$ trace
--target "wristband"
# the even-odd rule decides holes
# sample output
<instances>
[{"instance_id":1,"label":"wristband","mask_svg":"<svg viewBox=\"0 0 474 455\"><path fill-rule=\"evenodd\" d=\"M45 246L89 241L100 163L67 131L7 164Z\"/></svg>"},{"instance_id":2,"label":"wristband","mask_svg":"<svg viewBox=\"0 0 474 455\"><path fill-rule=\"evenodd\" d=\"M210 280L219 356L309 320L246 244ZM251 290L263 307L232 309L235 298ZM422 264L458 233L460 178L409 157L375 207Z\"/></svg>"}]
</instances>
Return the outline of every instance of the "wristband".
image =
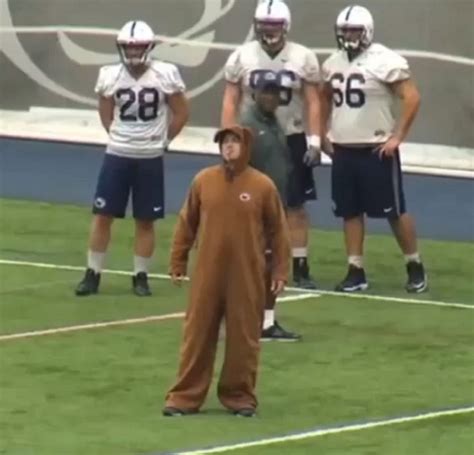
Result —
<instances>
[{"instance_id":1,"label":"wristband","mask_svg":"<svg viewBox=\"0 0 474 455\"><path fill-rule=\"evenodd\" d=\"M308 147L319 149L321 148L321 140L319 136L315 134L314 134L306 137Z\"/></svg>"}]
</instances>

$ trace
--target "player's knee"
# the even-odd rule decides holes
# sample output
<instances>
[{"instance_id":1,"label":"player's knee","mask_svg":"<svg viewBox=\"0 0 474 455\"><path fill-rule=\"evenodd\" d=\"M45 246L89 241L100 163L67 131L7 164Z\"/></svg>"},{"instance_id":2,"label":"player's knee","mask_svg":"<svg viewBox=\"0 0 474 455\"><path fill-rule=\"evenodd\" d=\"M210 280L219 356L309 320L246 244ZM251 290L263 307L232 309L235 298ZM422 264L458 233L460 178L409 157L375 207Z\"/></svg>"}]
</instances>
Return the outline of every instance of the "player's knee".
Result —
<instances>
[{"instance_id":1,"label":"player's knee","mask_svg":"<svg viewBox=\"0 0 474 455\"><path fill-rule=\"evenodd\" d=\"M308 215L306 211L305 205L301 205L301 206L289 208L288 211L288 220L290 224L297 225L304 225L307 223L308 219Z\"/></svg>"},{"instance_id":2,"label":"player's knee","mask_svg":"<svg viewBox=\"0 0 474 455\"><path fill-rule=\"evenodd\" d=\"M94 214L93 225L93 229L100 231L108 230L112 224L114 220L113 216L101 214L96 214L95 216Z\"/></svg>"},{"instance_id":3,"label":"player's knee","mask_svg":"<svg viewBox=\"0 0 474 455\"><path fill-rule=\"evenodd\" d=\"M136 230L138 233L142 233L144 234L149 233L153 233L154 231L154 221L150 220L140 220L136 219L135 222Z\"/></svg>"}]
</instances>

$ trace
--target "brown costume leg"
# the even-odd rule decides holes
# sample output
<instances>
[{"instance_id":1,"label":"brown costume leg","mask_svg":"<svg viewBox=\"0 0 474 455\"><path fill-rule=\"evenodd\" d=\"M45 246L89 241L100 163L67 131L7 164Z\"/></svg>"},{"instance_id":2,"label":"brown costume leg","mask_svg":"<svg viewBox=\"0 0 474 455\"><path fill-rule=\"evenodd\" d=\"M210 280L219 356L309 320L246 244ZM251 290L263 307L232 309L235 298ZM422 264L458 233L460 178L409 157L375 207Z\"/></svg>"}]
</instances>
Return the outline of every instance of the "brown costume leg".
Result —
<instances>
[{"instance_id":1,"label":"brown costume leg","mask_svg":"<svg viewBox=\"0 0 474 455\"><path fill-rule=\"evenodd\" d=\"M212 378L220 324L223 314L223 306L219 297L219 285L207 282L202 278L197 276L193 279L189 306L187 310L184 326L184 334L182 343L180 364L177 382L169 391L166 397L166 407L173 407L183 410L196 411L201 407L207 395ZM205 278L209 278L207 272Z\"/></svg>"},{"instance_id":2,"label":"brown costume leg","mask_svg":"<svg viewBox=\"0 0 474 455\"><path fill-rule=\"evenodd\" d=\"M218 397L222 404L230 410L236 410L244 408L256 408L258 403L255 391L259 358L260 346L259 342L263 318L265 290L263 273L259 276L246 280L233 279L229 283L225 308L226 336L225 356L218 386Z\"/></svg>"}]
</instances>

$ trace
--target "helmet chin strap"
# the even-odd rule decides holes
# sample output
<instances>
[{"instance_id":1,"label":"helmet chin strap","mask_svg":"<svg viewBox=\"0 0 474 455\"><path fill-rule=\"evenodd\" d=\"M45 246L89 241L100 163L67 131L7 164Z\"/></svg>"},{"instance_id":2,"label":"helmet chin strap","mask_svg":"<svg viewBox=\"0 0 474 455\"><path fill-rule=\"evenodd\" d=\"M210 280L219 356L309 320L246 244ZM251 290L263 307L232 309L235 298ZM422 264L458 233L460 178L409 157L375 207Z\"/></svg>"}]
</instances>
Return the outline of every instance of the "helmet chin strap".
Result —
<instances>
[{"instance_id":1,"label":"helmet chin strap","mask_svg":"<svg viewBox=\"0 0 474 455\"><path fill-rule=\"evenodd\" d=\"M264 35L261 36L261 42L267 52L274 53L278 53L284 46L285 40L284 33L277 38L273 38L275 37L268 38Z\"/></svg>"}]
</instances>

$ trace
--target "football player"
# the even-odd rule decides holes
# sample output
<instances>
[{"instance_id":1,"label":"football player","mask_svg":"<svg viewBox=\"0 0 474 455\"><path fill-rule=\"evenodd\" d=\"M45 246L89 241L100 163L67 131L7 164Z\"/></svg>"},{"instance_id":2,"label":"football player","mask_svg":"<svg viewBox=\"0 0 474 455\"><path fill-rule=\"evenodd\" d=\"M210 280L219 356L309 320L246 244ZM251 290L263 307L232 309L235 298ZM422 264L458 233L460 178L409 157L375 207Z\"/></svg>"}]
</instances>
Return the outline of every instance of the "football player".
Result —
<instances>
[{"instance_id":1,"label":"football player","mask_svg":"<svg viewBox=\"0 0 474 455\"><path fill-rule=\"evenodd\" d=\"M292 158L290 185L288 192L288 219L292 244L293 268L293 280L296 286L313 290L317 286L310 275L307 257L309 223L309 217L304 207L305 201L317 199L312 167L320 162L320 118L319 91L320 71L316 55L306 47L288 40L287 36L291 25L291 14L287 5L281 0L265 0L257 6L254 17L255 40L241 46L231 54L225 66L225 89L222 108L221 123L223 127L236 122L240 112L251 104L253 91L259 79L269 70L277 74L281 88L280 95L280 104L277 115L286 135Z\"/></svg>"},{"instance_id":2,"label":"football player","mask_svg":"<svg viewBox=\"0 0 474 455\"><path fill-rule=\"evenodd\" d=\"M374 27L372 15L366 8L359 6L348 6L338 14L335 28L338 50L326 60L323 66L324 92L323 124L328 126L328 137L333 146L332 195L335 215L343 218L346 249L348 258L348 271L346 277L336 286L336 290L350 292L367 289L368 285L363 264L363 247L365 228L365 217L387 218L405 258L408 277L406 291L420 293L427 289L427 278L418 250L414 220L406 211L399 152L399 146L404 141L415 118L420 104L420 95L414 82L406 59L381 44L373 43ZM398 118L393 114L396 100L401 100L401 112Z\"/></svg>"},{"instance_id":3,"label":"football player","mask_svg":"<svg viewBox=\"0 0 474 455\"><path fill-rule=\"evenodd\" d=\"M119 32L116 41L121 63L100 68L95 91L99 97L99 112L102 125L108 133L109 138L95 193L86 272L76 289L76 295L83 296L97 293L106 253L109 244L113 219L125 217L128 200L131 193L135 224L133 292L138 296L147 296L151 294L148 282L148 273L154 249L154 220L164 217L165 210L164 201L163 154L168 144L182 129L188 118L188 105L184 92L186 87L175 65L150 59L150 53L155 45L155 35L149 25L142 21L128 21Z\"/></svg>"}]
</instances>

